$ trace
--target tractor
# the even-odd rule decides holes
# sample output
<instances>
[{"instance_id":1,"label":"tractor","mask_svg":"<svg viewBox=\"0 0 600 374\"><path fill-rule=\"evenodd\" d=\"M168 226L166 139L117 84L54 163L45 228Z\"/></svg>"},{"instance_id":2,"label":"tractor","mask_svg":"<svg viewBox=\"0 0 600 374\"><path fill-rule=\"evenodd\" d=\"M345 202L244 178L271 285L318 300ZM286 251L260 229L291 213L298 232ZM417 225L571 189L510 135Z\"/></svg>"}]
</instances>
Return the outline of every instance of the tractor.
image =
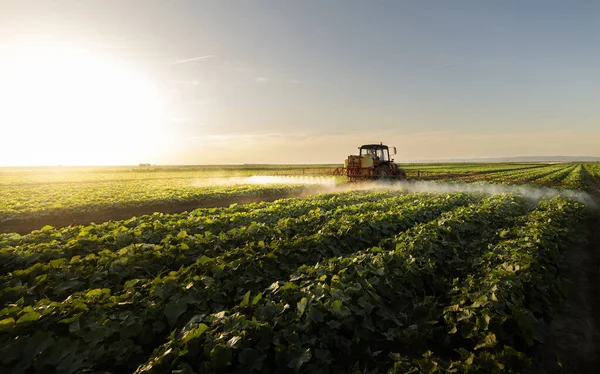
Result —
<instances>
[{"instance_id":1,"label":"tractor","mask_svg":"<svg viewBox=\"0 0 600 374\"><path fill-rule=\"evenodd\" d=\"M381 144L370 144L359 146L359 155L351 155L344 161L344 169L342 169L351 181L371 179L406 179L406 172L397 166L390 157L389 146ZM396 153L396 147L392 147L394 156Z\"/></svg>"}]
</instances>

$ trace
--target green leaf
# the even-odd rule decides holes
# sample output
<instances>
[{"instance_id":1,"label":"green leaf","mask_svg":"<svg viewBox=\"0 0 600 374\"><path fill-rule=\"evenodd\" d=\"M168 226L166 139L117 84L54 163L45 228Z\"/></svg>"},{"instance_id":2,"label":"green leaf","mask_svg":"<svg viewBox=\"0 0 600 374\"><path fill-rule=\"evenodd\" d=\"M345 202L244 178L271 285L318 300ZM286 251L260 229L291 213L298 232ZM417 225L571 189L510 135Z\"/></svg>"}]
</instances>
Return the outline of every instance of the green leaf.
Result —
<instances>
[{"instance_id":1,"label":"green leaf","mask_svg":"<svg viewBox=\"0 0 600 374\"><path fill-rule=\"evenodd\" d=\"M21 352L20 359L26 361L32 361L40 354L52 347L56 343L50 333L37 330L33 335L29 336L28 335L27 344Z\"/></svg>"},{"instance_id":2,"label":"green leaf","mask_svg":"<svg viewBox=\"0 0 600 374\"><path fill-rule=\"evenodd\" d=\"M331 305L333 314L340 317L344 317L349 315L350 313L347 307L344 307L344 306L341 300L335 300Z\"/></svg>"},{"instance_id":3,"label":"green leaf","mask_svg":"<svg viewBox=\"0 0 600 374\"><path fill-rule=\"evenodd\" d=\"M32 311L23 315L17 320L16 324L18 325L22 323L25 323L34 321L38 319L41 315L38 313L34 311Z\"/></svg>"},{"instance_id":4,"label":"green leaf","mask_svg":"<svg viewBox=\"0 0 600 374\"><path fill-rule=\"evenodd\" d=\"M390 352L388 355L392 360L397 361L404 361L408 360L408 358L403 356L402 354L394 352Z\"/></svg>"},{"instance_id":5,"label":"green leaf","mask_svg":"<svg viewBox=\"0 0 600 374\"><path fill-rule=\"evenodd\" d=\"M79 319L75 319L69 326L69 332L72 333L76 333L80 331L80 326Z\"/></svg>"},{"instance_id":6,"label":"green leaf","mask_svg":"<svg viewBox=\"0 0 600 374\"><path fill-rule=\"evenodd\" d=\"M252 305L256 305L262 298L263 297L263 293L261 292L252 299Z\"/></svg>"},{"instance_id":7,"label":"green leaf","mask_svg":"<svg viewBox=\"0 0 600 374\"><path fill-rule=\"evenodd\" d=\"M473 348L476 350L482 348L490 348L494 347L497 343L496 337L495 334L491 333L484 338L483 342L482 342L478 344Z\"/></svg>"},{"instance_id":8,"label":"green leaf","mask_svg":"<svg viewBox=\"0 0 600 374\"><path fill-rule=\"evenodd\" d=\"M76 320L80 318L83 313L78 313L72 316L58 321L58 323L65 324L70 324Z\"/></svg>"},{"instance_id":9,"label":"green leaf","mask_svg":"<svg viewBox=\"0 0 600 374\"><path fill-rule=\"evenodd\" d=\"M107 288L103 288L105 289L93 289L89 291L86 293L86 297L91 298L100 298L104 296L110 296L111 291Z\"/></svg>"},{"instance_id":10,"label":"green leaf","mask_svg":"<svg viewBox=\"0 0 600 374\"><path fill-rule=\"evenodd\" d=\"M235 336L230 339L229 339L227 343L229 347L234 348L236 348L237 347L239 342L241 339L241 337L239 336Z\"/></svg>"},{"instance_id":11,"label":"green leaf","mask_svg":"<svg viewBox=\"0 0 600 374\"><path fill-rule=\"evenodd\" d=\"M164 313L170 326L174 326L176 324L177 320L187 309L187 304L185 303L168 303L165 308L165 309Z\"/></svg>"},{"instance_id":12,"label":"green leaf","mask_svg":"<svg viewBox=\"0 0 600 374\"><path fill-rule=\"evenodd\" d=\"M470 306L475 307L479 307L485 304L487 301L488 300L486 295L482 295Z\"/></svg>"},{"instance_id":13,"label":"green leaf","mask_svg":"<svg viewBox=\"0 0 600 374\"><path fill-rule=\"evenodd\" d=\"M293 369L297 372L299 371L303 364L309 362L312 356L311 353L310 348L307 348L307 349L300 351L298 355L297 356L292 358L288 364L288 368L289 367Z\"/></svg>"},{"instance_id":14,"label":"green leaf","mask_svg":"<svg viewBox=\"0 0 600 374\"><path fill-rule=\"evenodd\" d=\"M15 323L15 322L14 318L5 318L7 319L0 320L0 332L3 332L10 331L13 327Z\"/></svg>"},{"instance_id":15,"label":"green leaf","mask_svg":"<svg viewBox=\"0 0 600 374\"><path fill-rule=\"evenodd\" d=\"M295 283L291 282L286 282L283 286L279 288L279 292L295 291L296 290L299 288Z\"/></svg>"},{"instance_id":16,"label":"green leaf","mask_svg":"<svg viewBox=\"0 0 600 374\"><path fill-rule=\"evenodd\" d=\"M240 302L240 307L244 307L248 305L250 301L250 299L251 291L248 291L245 295L241 303Z\"/></svg>"},{"instance_id":17,"label":"green leaf","mask_svg":"<svg viewBox=\"0 0 600 374\"><path fill-rule=\"evenodd\" d=\"M202 323L195 328L186 332L182 338L182 342L185 343L198 338L209 328L206 324Z\"/></svg>"},{"instance_id":18,"label":"green leaf","mask_svg":"<svg viewBox=\"0 0 600 374\"><path fill-rule=\"evenodd\" d=\"M306 297L304 297L297 303L297 307L299 312L299 316L302 316L305 310L308 303L308 301Z\"/></svg>"},{"instance_id":19,"label":"green leaf","mask_svg":"<svg viewBox=\"0 0 600 374\"><path fill-rule=\"evenodd\" d=\"M320 309L316 307L311 307L309 310L308 314L308 318L313 321L319 323L323 322L324 318L324 316Z\"/></svg>"},{"instance_id":20,"label":"green leaf","mask_svg":"<svg viewBox=\"0 0 600 374\"><path fill-rule=\"evenodd\" d=\"M215 368L217 372L221 372L225 371L224 369L231 365L232 357L232 351L229 347L224 345L218 344L210 351L211 365Z\"/></svg>"}]
</instances>

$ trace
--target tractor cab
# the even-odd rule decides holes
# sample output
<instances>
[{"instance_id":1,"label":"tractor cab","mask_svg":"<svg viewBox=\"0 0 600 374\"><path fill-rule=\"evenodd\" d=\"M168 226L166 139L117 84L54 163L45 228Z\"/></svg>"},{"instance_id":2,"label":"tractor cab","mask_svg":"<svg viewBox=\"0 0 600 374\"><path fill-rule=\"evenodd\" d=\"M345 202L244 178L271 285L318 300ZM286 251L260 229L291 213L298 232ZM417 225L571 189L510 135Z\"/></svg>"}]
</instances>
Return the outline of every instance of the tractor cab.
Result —
<instances>
[{"instance_id":1,"label":"tractor cab","mask_svg":"<svg viewBox=\"0 0 600 374\"><path fill-rule=\"evenodd\" d=\"M378 165L382 163L388 163L394 160L390 159L389 147L381 144L371 144L369 145L364 145L358 148L360 149L359 157L368 157L372 159L374 165ZM396 154L396 149L397 148L393 147L394 153L392 154Z\"/></svg>"}]
</instances>

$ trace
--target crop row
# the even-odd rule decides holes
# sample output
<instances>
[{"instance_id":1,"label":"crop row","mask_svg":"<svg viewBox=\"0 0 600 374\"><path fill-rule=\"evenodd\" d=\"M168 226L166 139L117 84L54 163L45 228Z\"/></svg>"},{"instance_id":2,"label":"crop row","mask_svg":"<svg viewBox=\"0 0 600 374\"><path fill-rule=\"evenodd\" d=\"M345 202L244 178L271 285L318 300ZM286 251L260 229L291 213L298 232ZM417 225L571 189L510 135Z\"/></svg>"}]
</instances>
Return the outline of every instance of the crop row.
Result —
<instances>
[{"instance_id":1,"label":"crop row","mask_svg":"<svg viewBox=\"0 0 600 374\"><path fill-rule=\"evenodd\" d=\"M396 349L405 349L405 354L428 342L418 334L419 326L426 329L431 322L427 314L438 301L434 295L448 293L451 283L443 282L476 268L476 260L494 235L496 229L510 223L517 216L527 211L527 206L507 196L497 196L467 207L460 207L428 223L424 223L370 248L344 257L328 259L314 266L304 266L289 278L273 284L260 293L251 294L236 307L210 315L194 315L178 335L158 349L148 361L140 367L140 372L162 372L171 369L193 367L199 372L238 371L249 366L260 372L285 372L305 366L308 372L371 370L379 366L379 357L385 358ZM435 288L429 296L423 294L428 286Z\"/></svg>"},{"instance_id":2,"label":"crop row","mask_svg":"<svg viewBox=\"0 0 600 374\"><path fill-rule=\"evenodd\" d=\"M532 163L534 164L522 163L463 163L453 164L443 163L433 164L429 163L427 164L400 164L399 166L408 170L416 170L454 173L488 173L512 170L516 170L541 167L545 164Z\"/></svg>"},{"instance_id":3,"label":"crop row","mask_svg":"<svg viewBox=\"0 0 600 374\"><path fill-rule=\"evenodd\" d=\"M586 170L584 164L577 164L567 176L562 179L562 182L574 187L569 188L588 188L589 184L586 175Z\"/></svg>"},{"instance_id":4,"label":"crop row","mask_svg":"<svg viewBox=\"0 0 600 374\"><path fill-rule=\"evenodd\" d=\"M71 373L89 370L108 372L296 372L449 371L522 372L533 367L527 351L540 338L538 334L558 306L561 256L579 236L583 205L561 197L536 203L513 195L441 194L393 192L354 192L215 209L203 209L176 215L157 214L124 221L60 229L46 228L28 235L0 235L0 254L3 264L0 322L0 363L10 372L38 371Z\"/></svg>"},{"instance_id":5,"label":"crop row","mask_svg":"<svg viewBox=\"0 0 600 374\"><path fill-rule=\"evenodd\" d=\"M567 165L560 164L558 165L552 165L515 171L510 171L497 173L493 173L487 176L488 180L497 182L512 181L532 181L546 176L554 173L561 170L565 169Z\"/></svg>"},{"instance_id":6,"label":"crop row","mask_svg":"<svg viewBox=\"0 0 600 374\"><path fill-rule=\"evenodd\" d=\"M211 314L194 312L186 314L188 322L172 334L136 372L141 373L159 373L171 370L183 372L259 372L268 373L291 372L382 372L388 369L398 372L430 372L437 367L451 372L523 370L531 367L530 359L522 352L541 338L537 334L545 319L552 315L555 301L559 298L557 272L561 254L576 238L577 224L581 217L581 205L563 200L542 201L531 213L522 202L505 196L495 196L476 205L445 213L434 221L416 226L371 248L343 257L331 258L313 266L303 266L289 278L275 283L258 293L248 292L237 306Z\"/></svg>"},{"instance_id":7,"label":"crop row","mask_svg":"<svg viewBox=\"0 0 600 374\"><path fill-rule=\"evenodd\" d=\"M190 219L184 220L168 216L152 225L137 224L133 226L131 220L122 226L112 223L110 231L82 227L77 239L61 243L54 243L53 248L47 252L47 245L23 246L2 249L7 260L3 266L7 268L12 265L12 270L0 278L3 291L0 291L0 302L13 302L21 297L34 300L43 296L50 299L65 298L74 292L92 288L107 288L114 292L119 290L123 283L131 279L152 278L194 263L202 256L213 257L250 242L262 242L266 245L275 240L289 240L299 235L306 236L313 235L348 216L367 215L404 205L408 206L416 200L422 202L415 195L375 193L358 198L348 195L344 198L293 200L282 201L275 206L246 213L227 214L228 209L223 209L218 218L197 211ZM31 265L21 270L24 263Z\"/></svg>"},{"instance_id":8,"label":"crop row","mask_svg":"<svg viewBox=\"0 0 600 374\"><path fill-rule=\"evenodd\" d=\"M101 249L121 249L131 244L169 244L171 237L181 235L191 236L225 232L236 228L259 224L273 224L281 219L306 215L313 211L330 211L339 207L384 200L390 198L402 196L404 192L386 193L374 193L348 192L335 194L324 194L308 199L282 199L272 203L257 203L240 205L234 204L227 208L198 209L190 213L172 214L157 213L115 222L111 221L85 226L76 226L58 229L48 226L27 235L9 234L0 234L0 268L2 272L26 268L37 263L45 263L51 260L65 257L70 258L76 255L83 256L97 252Z\"/></svg>"},{"instance_id":9,"label":"crop row","mask_svg":"<svg viewBox=\"0 0 600 374\"><path fill-rule=\"evenodd\" d=\"M586 171L593 173L590 168L590 164L586 165L579 163L573 164L559 164L525 168L525 169L503 171L484 173L479 175L462 178L462 180L474 180L478 181L482 179L490 182L511 184L512 183L529 183L537 185L542 184L559 188L578 189L585 189L590 187Z\"/></svg>"},{"instance_id":10,"label":"crop row","mask_svg":"<svg viewBox=\"0 0 600 374\"><path fill-rule=\"evenodd\" d=\"M274 195L281 196L298 192L302 189L302 181L292 184L281 184L269 186L251 185L227 186L223 185L211 186L209 176L227 177L235 174L235 170L227 169L220 176L217 170L213 170L161 169L155 172L116 168L104 170L75 170L70 172L48 171L0 171L0 226L3 221L24 220L67 214L86 213L128 207L132 208L156 204L173 204L260 195ZM542 179L550 174L566 168L568 164L545 165L541 164L450 164L424 165L412 164L403 166L409 169L454 173L475 173L477 181L483 177L490 181L497 182L525 181ZM277 172L278 169L251 169L241 169L240 174L248 176L255 174ZM292 173L302 173L302 169L289 168L285 171ZM588 170L596 170L594 164L589 163ZM230 183L241 183L243 179L230 180ZM227 179L220 179L218 183L225 184L229 183ZM321 168L323 174L329 173L329 169Z\"/></svg>"},{"instance_id":11,"label":"crop row","mask_svg":"<svg viewBox=\"0 0 600 374\"><path fill-rule=\"evenodd\" d=\"M342 214L344 210L353 207L339 207L341 214L335 215L335 209L316 225L307 224L306 215L288 217L291 234L279 220L271 223L265 231L257 237L238 232L241 237L238 244L215 250L208 247L197 252L195 262L177 268L179 255L171 258L173 271L161 275L119 280L124 283L117 288L94 288L75 292L63 300L52 301L43 297L46 292L53 292L50 287L39 293L32 289L38 300L17 299L0 312L4 348L2 362L15 371L24 370L32 366L37 369L50 368L70 372L85 368L119 371L133 369L147 358L154 348L164 342L172 328L184 326L182 315L186 313L213 313L235 306L249 291L257 293L280 279L285 279L303 264L313 265L328 258L349 254L372 246L393 234L434 218L443 212L474 202L481 198L475 195L456 194L448 195L415 194L398 196L396 201L365 202L360 208L350 214ZM184 243L189 249L206 236L172 235L169 247L159 249L168 257L170 252L178 253ZM52 272L61 273L53 281L68 285L69 273L64 274L61 268L70 266L70 260L81 261L76 255L68 261L64 261L43 269L42 280L46 281ZM115 253L134 270L139 259L146 266L146 261L135 256L140 244L132 244ZM113 269L96 262L88 271L105 272L110 285L110 276L118 273L123 268ZM280 206L279 214L284 215L286 211L284 206ZM211 232L212 237L221 236L222 232ZM24 274L26 281L30 282L32 274ZM315 219L319 220L322 214L315 213Z\"/></svg>"},{"instance_id":12,"label":"crop row","mask_svg":"<svg viewBox=\"0 0 600 374\"><path fill-rule=\"evenodd\" d=\"M554 315L560 298L560 266L562 257L572 244L580 242L579 227L583 212L579 204L559 199L542 201L537 208L522 221L510 228L499 232L500 239L489 248L478 264L479 271L455 282L451 294L451 300L443 311L443 326L449 337L448 346L455 351L451 354L445 354L443 349L437 352L424 351L420 357L401 357L394 365L394 372L414 371L424 367L450 372L510 372L539 371L525 352L537 342L542 341L544 323Z\"/></svg>"},{"instance_id":13,"label":"crop row","mask_svg":"<svg viewBox=\"0 0 600 374\"><path fill-rule=\"evenodd\" d=\"M590 179L591 188L593 188L597 190L600 190L600 162L597 162L593 163L589 163L585 165L586 170L589 174L591 178Z\"/></svg>"},{"instance_id":14,"label":"crop row","mask_svg":"<svg viewBox=\"0 0 600 374\"><path fill-rule=\"evenodd\" d=\"M576 169L577 165L574 164L570 164L552 173L539 177L532 179L536 182L555 182L562 183L567 176L574 170Z\"/></svg>"},{"instance_id":15,"label":"crop row","mask_svg":"<svg viewBox=\"0 0 600 374\"><path fill-rule=\"evenodd\" d=\"M34 218L78 212L82 213L114 208L134 207L144 205L162 203L177 203L262 195L281 195L298 191L302 188L297 185L276 185L272 186L244 185L230 187L220 186L206 186L196 185L198 181L186 179L166 179L162 180L141 180L82 183L50 184L16 185L0 186L0 222L10 220Z\"/></svg>"}]
</instances>

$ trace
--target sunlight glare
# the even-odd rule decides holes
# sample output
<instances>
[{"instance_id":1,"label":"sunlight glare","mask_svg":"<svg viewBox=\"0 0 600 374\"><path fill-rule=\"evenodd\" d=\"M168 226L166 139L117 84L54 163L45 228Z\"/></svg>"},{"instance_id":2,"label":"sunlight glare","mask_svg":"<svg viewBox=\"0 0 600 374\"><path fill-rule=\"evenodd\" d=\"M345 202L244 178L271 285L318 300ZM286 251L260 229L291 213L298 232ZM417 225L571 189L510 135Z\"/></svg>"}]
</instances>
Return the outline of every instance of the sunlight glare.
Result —
<instances>
[{"instance_id":1,"label":"sunlight glare","mask_svg":"<svg viewBox=\"0 0 600 374\"><path fill-rule=\"evenodd\" d=\"M57 45L19 47L6 56L2 56L0 68L0 123L2 130L3 145L0 157L7 158L10 163L46 165L119 164L146 162L153 151L153 144L160 134L160 127L164 108L157 88L150 80L116 60L94 55L87 51L69 46Z\"/></svg>"}]
</instances>

